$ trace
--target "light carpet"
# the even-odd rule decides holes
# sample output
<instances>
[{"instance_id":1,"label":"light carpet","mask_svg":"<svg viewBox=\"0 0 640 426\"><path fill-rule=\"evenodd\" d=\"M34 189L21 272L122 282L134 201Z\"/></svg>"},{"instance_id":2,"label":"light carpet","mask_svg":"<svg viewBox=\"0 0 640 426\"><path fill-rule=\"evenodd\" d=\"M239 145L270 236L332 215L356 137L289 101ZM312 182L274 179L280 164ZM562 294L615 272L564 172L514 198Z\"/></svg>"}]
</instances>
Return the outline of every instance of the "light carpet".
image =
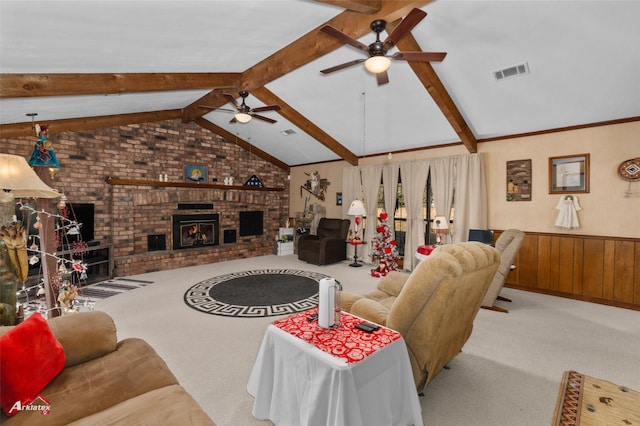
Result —
<instances>
[{"instance_id":1,"label":"light carpet","mask_svg":"<svg viewBox=\"0 0 640 426\"><path fill-rule=\"evenodd\" d=\"M432 426L490 425L529 426L549 425L553 419L560 378L566 370L575 370L640 390L640 313L635 311L504 288L503 295L512 299L508 314L481 309L474 324L473 333L460 354L429 385L420 399L425 424ZM268 256L139 275L129 278L154 281L153 285L126 292L97 302L96 308L112 315L116 322L119 338L140 337L148 341L165 360L179 380L219 426L270 425L269 421L257 421L251 414L253 399L246 391L247 382L265 329L277 317L241 318L205 315L188 307L183 301L184 292L195 284L216 275L262 268L304 269L326 274L340 281L345 291L363 293L373 290L380 279L369 276L369 268L350 268L347 261L327 266L315 266L299 261L296 256Z\"/></svg>"}]
</instances>

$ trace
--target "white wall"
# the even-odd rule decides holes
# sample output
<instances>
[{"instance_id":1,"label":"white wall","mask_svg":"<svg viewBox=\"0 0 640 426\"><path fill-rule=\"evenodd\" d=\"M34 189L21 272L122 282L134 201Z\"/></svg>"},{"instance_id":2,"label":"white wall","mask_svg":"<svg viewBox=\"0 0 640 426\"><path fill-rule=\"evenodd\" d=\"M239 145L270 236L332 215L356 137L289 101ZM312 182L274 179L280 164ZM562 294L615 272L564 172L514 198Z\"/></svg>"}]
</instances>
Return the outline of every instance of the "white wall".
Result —
<instances>
[{"instance_id":1,"label":"white wall","mask_svg":"<svg viewBox=\"0 0 640 426\"><path fill-rule=\"evenodd\" d=\"M640 156L640 121L627 123L595 127L482 143L478 144L478 151L484 154L489 198L489 227L493 229L519 228L525 231L640 238L640 182L631 184L632 197L624 198L630 184L617 176L617 167L622 161ZM576 230L559 229L554 226L558 211L554 208L562 195L548 194L548 158L553 157L590 153L590 193L577 194L583 210L579 212L580 228ZM336 192L341 192L342 168L349 164L340 161L291 168L291 181L290 216L303 209L305 194L300 195L300 187L308 177L304 174L318 170L322 178L328 178L331 183L324 203L311 196L312 202L321 202L326 208L328 217L341 217L341 208L335 205ZM506 161L532 159L532 201L506 202ZM461 144L457 146L394 154L391 161L385 155L360 159L360 165L403 161L469 153ZM348 203L352 200L343 200Z\"/></svg>"}]
</instances>

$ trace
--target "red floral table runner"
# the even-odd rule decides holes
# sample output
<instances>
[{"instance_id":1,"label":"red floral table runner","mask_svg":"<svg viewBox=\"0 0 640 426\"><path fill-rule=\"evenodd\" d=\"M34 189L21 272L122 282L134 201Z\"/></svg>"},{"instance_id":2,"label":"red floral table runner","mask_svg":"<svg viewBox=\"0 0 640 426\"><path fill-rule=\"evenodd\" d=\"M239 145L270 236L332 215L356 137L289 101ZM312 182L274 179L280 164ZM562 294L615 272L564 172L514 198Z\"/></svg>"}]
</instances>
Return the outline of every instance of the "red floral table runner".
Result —
<instances>
[{"instance_id":1,"label":"red floral table runner","mask_svg":"<svg viewBox=\"0 0 640 426\"><path fill-rule=\"evenodd\" d=\"M317 308L294 314L282 319L274 321L273 325L329 354L344 360L349 364L360 361L371 354L401 337L400 333L382 326L376 331L369 333L360 330L354 327L363 320L348 313L342 313L342 325L336 329L326 329L318 326L317 320L308 321L309 316L317 313Z\"/></svg>"}]
</instances>

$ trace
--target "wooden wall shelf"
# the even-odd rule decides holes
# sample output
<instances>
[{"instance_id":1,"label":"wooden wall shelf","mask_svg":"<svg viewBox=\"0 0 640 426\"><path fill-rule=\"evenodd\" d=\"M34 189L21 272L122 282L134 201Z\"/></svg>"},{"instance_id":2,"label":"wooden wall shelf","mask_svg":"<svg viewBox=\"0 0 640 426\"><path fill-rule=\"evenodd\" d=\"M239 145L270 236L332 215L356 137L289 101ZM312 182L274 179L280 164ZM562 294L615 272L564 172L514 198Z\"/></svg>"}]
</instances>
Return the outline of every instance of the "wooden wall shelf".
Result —
<instances>
[{"instance_id":1,"label":"wooden wall shelf","mask_svg":"<svg viewBox=\"0 0 640 426\"><path fill-rule=\"evenodd\" d=\"M230 190L253 191L283 191L284 188L246 186L203 183L177 182L169 182L148 180L126 179L109 177L105 178L105 183L112 185L135 186L169 187L187 188L206 189L219 189Z\"/></svg>"}]
</instances>

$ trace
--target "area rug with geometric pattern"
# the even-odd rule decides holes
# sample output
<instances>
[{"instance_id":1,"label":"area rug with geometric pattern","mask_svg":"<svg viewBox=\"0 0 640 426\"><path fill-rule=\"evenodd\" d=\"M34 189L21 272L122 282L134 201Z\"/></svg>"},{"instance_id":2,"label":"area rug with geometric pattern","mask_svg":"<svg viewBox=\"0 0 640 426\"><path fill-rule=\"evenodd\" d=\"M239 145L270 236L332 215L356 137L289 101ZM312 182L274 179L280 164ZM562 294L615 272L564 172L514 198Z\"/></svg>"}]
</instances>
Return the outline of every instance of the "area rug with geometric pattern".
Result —
<instances>
[{"instance_id":1,"label":"area rug with geometric pattern","mask_svg":"<svg viewBox=\"0 0 640 426\"><path fill-rule=\"evenodd\" d=\"M198 283L189 288L184 295L184 301L190 307L201 312L209 314L236 317L263 317L289 314L306 310L318 306L318 292L320 279L329 277L323 274L309 271L288 269L260 269L231 273L211 278Z\"/></svg>"},{"instance_id":2,"label":"area rug with geometric pattern","mask_svg":"<svg viewBox=\"0 0 640 426\"><path fill-rule=\"evenodd\" d=\"M553 426L565 426L640 425L640 393L631 389L603 380L595 378L573 371L568 371L564 373L560 388L553 422Z\"/></svg>"}]
</instances>

